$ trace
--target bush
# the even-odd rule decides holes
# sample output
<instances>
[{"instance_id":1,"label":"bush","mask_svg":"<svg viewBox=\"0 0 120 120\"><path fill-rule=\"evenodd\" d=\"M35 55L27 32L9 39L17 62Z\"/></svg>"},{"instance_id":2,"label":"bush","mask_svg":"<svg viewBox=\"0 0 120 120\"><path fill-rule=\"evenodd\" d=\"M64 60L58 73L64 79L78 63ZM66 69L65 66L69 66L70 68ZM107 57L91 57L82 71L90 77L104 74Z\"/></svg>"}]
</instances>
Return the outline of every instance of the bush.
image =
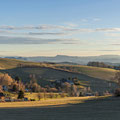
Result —
<instances>
[{"instance_id":1,"label":"bush","mask_svg":"<svg viewBox=\"0 0 120 120\"><path fill-rule=\"evenodd\" d=\"M23 99L24 97L24 92L23 91L19 91L18 95L18 99Z\"/></svg>"},{"instance_id":2,"label":"bush","mask_svg":"<svg viewBox=\"0 0 120 120\"><path fill-rule=\"evenodd\" d=\"M40 101L42 98L44 98L44 95L42 93L38 93L37 96Z\"/></svg>"},{"instance_id":3,"label":"bush","mask_svg":"<svg viewBox=\"0 0 120 120\"><path fill-rule=\"evenodd\" d=\"M43 97L44 95L44 99L48 98L47 97L47 93L45 91Z\"/></svg>"},{"instance_id":4,"label":"bush","mask_svg":"<svg viewBox=\"0 0 120 120\"><path fill-rule=\"evenodd\" d=\"M81 97L85 96L83 92L80 92L79 95Z\"/></svg>"},{"instance_id":5,"label":"bush","mask_svg":"<svg viewBox=\"0 0 120 120\"><path fill-rule=\"evenodd\" d=\"M49 98L54 98L54 93L49 93Z\"/></svg>"},{"instance_id":6,"label":"bush","mask_svg":"<svg viewBox=\"0 0 120 120\"><path fill-rule=\"evenodd\" d=\"M118 97L119 96L120 98L120 88L117 88L115 91L114 95Z\"/></svg>"},{"instance_id":7,"label":"bush","mask_svg":"<svg viewBox=\"0 0 120 120\"><path fill-rule=\"evenodd\" d=\"M62 93L60 94L61 98L62 98L66 97L65 93Z\"/></svg>"},{"instance_id":8,"label":"bush","mask_svg":"<svg viewBox=\"0 0 120 120\"><path fill-rule=\"evenodd\" d=\"M56 94L54 96L55 98L59 98L57 97L60 95Z\"/></svg>"},{"instance_id":9,"label":"bush","mask_svg":"<svg viewBox=\"0 0 120 120\"><path fill-rule=\"evenodd\" d=\"M49 88L49 92L56 92L59 91L55 88Z\"/></svg>"},{"instance_id":10,"label":"bush","mask_svg":"<svg viewBox=\"0 0 120 120\"><path fill-rule=\"evenodd\" d=\"M30 101L35 101L35 99L30 99Z\"/></svg>"},{"instance_id":11,"label":"bush","mask_svg":"<svg viewBox=\"0 0 120 120\"><path fill-rule=\"evenodd\" d=\"M95 92L95 96L99 96L99 92Z\"/></svg>"}]
</instances>

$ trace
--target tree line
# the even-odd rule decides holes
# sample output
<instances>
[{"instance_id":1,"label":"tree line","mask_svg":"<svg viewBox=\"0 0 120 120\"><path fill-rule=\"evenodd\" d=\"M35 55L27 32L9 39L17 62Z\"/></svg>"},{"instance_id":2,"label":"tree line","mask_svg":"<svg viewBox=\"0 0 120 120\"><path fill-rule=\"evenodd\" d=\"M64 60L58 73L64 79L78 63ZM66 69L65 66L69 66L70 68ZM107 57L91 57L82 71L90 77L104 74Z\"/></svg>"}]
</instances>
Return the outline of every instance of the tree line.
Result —
<instances>
[{"instance_id":1,"label":"tree line","mask_svg":"<svg viewBox=\"0 0 120 120\"><path fill-rule=\"evenodd\" d=\"M104 68L109 68L113 69L120 70L120 66L117 66L109 65L103 62L88 62L87 66L99 67Z\"/></svg>"}]
</instances>

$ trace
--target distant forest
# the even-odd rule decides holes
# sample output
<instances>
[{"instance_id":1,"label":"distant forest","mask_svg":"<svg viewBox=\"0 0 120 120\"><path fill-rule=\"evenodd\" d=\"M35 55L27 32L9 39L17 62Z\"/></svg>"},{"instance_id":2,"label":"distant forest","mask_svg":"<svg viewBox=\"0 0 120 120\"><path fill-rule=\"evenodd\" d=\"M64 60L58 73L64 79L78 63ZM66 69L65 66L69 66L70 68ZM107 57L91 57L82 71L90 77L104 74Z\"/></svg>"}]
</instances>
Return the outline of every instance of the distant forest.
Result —
<instances>
[{"instance_id":1,"label":"distant forest","mask_svg":"<svg viewBox=\"0 0 120 120\"><path fill-rule=\"evenodd\" d=\"M92 61L94 62L88 62L87 66L99 67L104 68L109 68L117 70L120 70L120 66L117 66L109 65L103 62L96 62Z\"/></svg>"}]
</instances>

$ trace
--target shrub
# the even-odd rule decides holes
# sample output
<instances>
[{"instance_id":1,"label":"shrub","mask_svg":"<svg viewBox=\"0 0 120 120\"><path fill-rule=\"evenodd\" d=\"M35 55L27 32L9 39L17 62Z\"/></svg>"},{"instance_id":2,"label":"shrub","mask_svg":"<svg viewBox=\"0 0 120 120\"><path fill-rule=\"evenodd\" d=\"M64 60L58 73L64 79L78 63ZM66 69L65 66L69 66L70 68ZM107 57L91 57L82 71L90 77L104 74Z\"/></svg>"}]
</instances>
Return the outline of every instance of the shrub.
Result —
<instances>
[{"instance_id":1,"label":"shrub","mask_svg":"<svg viewBox=\"0 0 120 120\"><path fill-rule=\"evenodd\" d=\"M120 88L118 88L116 89L114 94L116 95L114 96L118 96L116 97L120 96Z\"/></svg>"},{"instance_id":2,"label":"shrub","mask_svg":"<svg viewBox=\"0 0 120 120\"><path fill-rule=\"evenodd\" d=\"M99 96L99 93L97 92L95 92L95 96Z\"/></svg>"},{"instance_id":3,"label":"shrub","mask_svg":"<svg viewBox=\"0 0 120 120\"><path fill-rule=\"evenodd\" d=\"M61 98L62 98L66 97L65 93L62 93L60 94Z\"/></svg>"},{"instance_id":4,"label":"shrub","mask_svg":"<svg viewBox=\"0 0 120 120\"><path fill-rule=\"evenodd\" d=\"M35 101L35 99L30 99L30 101Z\"/></svg>"},{"instance_id":5,"label":"shrub","mask_svg":"<svg viewBox=\"0 0 120 120\"><path fill-rule=\"evenodd\" d=\"M49 88L49 92L56 92L59 91L55 88Z\"/></svg>"},{"instance_id":6,"label":"shrub","mask_svg":"<svg viewBox=\"0 0 120 120\"><path fill-rule=\"evenodd\" d=\"M24 97L24 92L23 91L19 91L18 95L18 99L23 99Z\"/></svg>"},{"instance_id":7,"label":"shrub","mask_svg":"<svg viewBox=\"0 0 120 120\"><path fill-rule=\"evenodd\" d=\"M49 98L54 98L54 93L49 93Z\"/></svg>"},{"instance_id":8,"label":"shrub","mask_svg":"<svg viewBox=\"0 0 120 120\"><path fill-rule=\"evenodd\" d=\"M59 98L57 97L60 95L56 94L54 96L55 98Z\"/></svg>"},{"instance_id":9,"label":"shrub","mask_svg":"<svg viewBox=\"0 0 120 120\"><path fill-rule=\"evenodd\" d=\"M37 96L40 101L42 98L44 98L44 95L42 93L38 93Z\"/></svg>"},{"instance_id":10,"label":"shrub","mask_svg":"<svg viewBox=\"0 0 120 120\"><path fill-rule=\"evenodd\" d=\"M45 91L44 93L44 99L48 98L47 97L47 93Z\"/></svg>"}]
</instances>

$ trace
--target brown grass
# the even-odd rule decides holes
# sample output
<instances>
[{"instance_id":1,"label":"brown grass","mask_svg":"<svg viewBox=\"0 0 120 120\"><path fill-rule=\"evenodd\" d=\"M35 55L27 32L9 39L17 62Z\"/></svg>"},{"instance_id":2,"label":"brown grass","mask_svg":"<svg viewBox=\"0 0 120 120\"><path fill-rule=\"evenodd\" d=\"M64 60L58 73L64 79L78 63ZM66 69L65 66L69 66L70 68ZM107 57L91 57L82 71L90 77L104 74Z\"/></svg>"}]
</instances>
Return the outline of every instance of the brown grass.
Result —
<instances>
[{"instance_id":1,"label":"brown grass","mask_svg":"<svg viewBox=\"0 0 120 120\"><path fill-rule=\"evenodd\" d=\"M53 99L46 100L36 101L21 102L10 102L0 103L0 108L10 108L25 107L37 107L40 106L38 107L43 106L52 106L50 105L55 106L62 105L73 104L82 103L86 100L96 99L97 98L102 98L100 97L96 97L92 96L94 97L71 97L67 98Z\"/></svg>"}]
</instances>

